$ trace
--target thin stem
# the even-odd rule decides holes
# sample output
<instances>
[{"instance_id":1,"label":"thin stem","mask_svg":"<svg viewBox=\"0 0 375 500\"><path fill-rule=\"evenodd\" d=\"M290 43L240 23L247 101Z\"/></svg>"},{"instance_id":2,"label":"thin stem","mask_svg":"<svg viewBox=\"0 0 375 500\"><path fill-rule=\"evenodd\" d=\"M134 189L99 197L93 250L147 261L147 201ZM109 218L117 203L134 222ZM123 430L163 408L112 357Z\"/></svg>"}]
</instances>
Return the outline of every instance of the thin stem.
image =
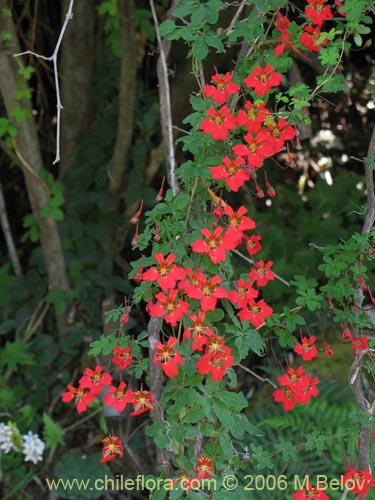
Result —
<instances>
[{"instance_id":1,"label":"thin stem","mask_svg":"<svg viewBox=\"0 0 375 500\"><path fill-rule=\"evenodd\" d=\"M178 193L180 189L175 173L175 159L172 118L169 81L168 76L167 57L170 47L170 42L163 42L160 35L159 24L155 7L153 0L149 0L150 6L152 13L159 50L159 58L157 67L159 86L159 94L163 136L165 143L165 147L167 167L168 179L170 185L174 196ZM170 11L174 8L175 2L173 2Z\"/></svg>"},{"instance_id":2,"label":"thin stem","mask_svg":"<svg viewBox=\"0 0 375 500\"><path fill-rule=\"evenodd\" d=\"M55 83L56 95L57 118L56 133L56 154L53 163L54 165L60 161L60 140L61 118L61 111L62 107L60 95L59 79L57 63L57 57L63 37L66 29L69 22L73 16L72 10L73 8L74 0L70 0L70 2L67 13L56 44L53 54L49 57L47 57L32 51L27 51L16 54L14 54L14 57L18 57L24 55L32 55L36 57L44 60L53 62L54 79Z\"/></svg>"},{"instance_id":3,"label":"thin stem","mask_svg":"<svg viewBox=\"0 0 375 500\"><path fill-rule=\"evenodd\" d=\"M0 181L0 221L1 225L4 235L10 259L15 275L20 277L23 274L20 262L18 257L16 248L10 226L8 216L5 200L2 187L1 180Z\"/></svg>"}]
</instances>

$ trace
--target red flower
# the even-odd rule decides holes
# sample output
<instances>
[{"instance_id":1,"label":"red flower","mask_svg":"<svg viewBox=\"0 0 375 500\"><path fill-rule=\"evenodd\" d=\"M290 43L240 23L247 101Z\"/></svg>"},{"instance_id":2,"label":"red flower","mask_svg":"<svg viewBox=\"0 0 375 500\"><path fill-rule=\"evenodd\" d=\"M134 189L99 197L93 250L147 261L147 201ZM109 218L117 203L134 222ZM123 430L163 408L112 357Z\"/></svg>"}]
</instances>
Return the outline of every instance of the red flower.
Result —
<instances>
[{"instance_id":1,"label":"red flower","mask_svg":"<svg viewBox=\"0 0 375 500\"><path fill-rule=\"evenodd\" d=\"M294 138L296 134L296 129L288 124L288 123L284 118L280 118L280 119L276 124L271 123L267 123L267 128L268 126L270 136L272 140L271 142L274 148L273 152L276 153L283 147L285 142Z\"/></svg>"},{"instance_id":2,"label":"red flower","mask_svg":"<svg viewBox=\"0 0 375 500\"><path fill-rule=\"evenodd\" d=\"M164 372L168 377L173 377L178 375L178 370L177 365L183 365L183 359L180 353L174 349L174 345L178 342L177 338L171 337L168 340L167 344L163 344L160 342L156 342L156 352L153 361L154 365L160 366Z\"/></svg>"},{"instance_id":3,"label":"red flower","mask_svg":"<svg viewBox=\"0 0 375 500\"><path fill-rule=\"evenodd\" d=\"M214 140L225 140L228 135L228 131L235 129L237 125L235 117L231 114L229 109L227 106L223 106L221 109L217 110L210 108L207 112L210 118L205 118L199 128L201 130L206 134L212 134Z\"/></svg>"},{"instance_id":4,"label":"red flower","mask_svg":"<svg viewBox=\"0 0 375 500\"><path fill-rule=\"evenodd\" d=\"M310 338L304 337L302 338L301 343L297 343L293 351L297 353L297 354L302 355L302 359L305 361L309 361L316 357L318 354L317 348L315 344L316 339L314 336L308 337Z\"/></svg>"},{"instance_id":5,"label":"red flower","mask_svg":"<svg viewBox=\"0 0 375 500\"><path fill-rule=\"evenodd\" d=\"M198 370L198 374L206 374L211 373L212 379L214 383L222 379L224 375L227 368L234 365L234 358L230 355L231 349L225 346L223 352L206 352L198 361L196 365Z\"/></svg>"},{"instance_id":6,"label":"red flower","mask_svg":"<svg viewBox=\"0 0 375 500\"><path fill-rule=\"evenodd\" d=\"M233 161L227 156L223 158L221 165L216 166L209 168L213 179L217 180L220 179L225 179L225 182L228 187L236 193L242 185L248 180L250 179L250 176L243 166L244 164L244 159L241 157L236 157Z\"/></svg>"},{"instance_id":7,"label":"red flower","mask_svg":"<svg viewBox=\"0 0 375 500\"><path fill-rule=\"evenodd\" d=\"M129 401L129 403L133 405L134 411L129 414L132 416L136 416L147 411L152 411L154 407L154 399L153 394L148 391L142 389L138 391L134 392L130 389L126 392L126 397Z\"/></svg>"},{"instance_id":8,"label":"red flower","mask_svg":"<svg viewBox=\"0 0 375 500\"><path fill-rule=\"evenodd\" d=\"M325 354L329 357L332 357L334 354L334 352L331 346L325 341L323 341L324 349Z\"/></svg>"},{"instance_id":9,"label":"red flower","mask_svg":"<svg viewBox=\"0 0 375 500\"><path fill-rule=\"evenodd\" d=\"M211 477L213 474L213 462L211 458L200 456L197 463L194 468L195 473L197 479L203 479Z\"/></svg>"},{"instance_id":10,"label":"red flower","mask_svg":"<svg viewBox=\"0 0 375 500\"><path fill-rule=\"evenodd\" d=\"M255 267L251 269L250 274L249 272L249 277L255 281L256 281L257 286L262 287L266 285L270 280L275 280L275 274L269 269L273 266L273 261L268 261L265 265L262 259L259 261L254 263Z\"/></svg>"},{"instance_id":11,"label":"red flower","mask_svg":"<svg viewBox=\"0 0 375 500\"><path fill-rule=\"evenodd\" d=\"M368 348L368 337L364 336L362 337L358 337L352 336L352 350L355 354L357 350L367 350Z\"/></svg>"},{"instance_id":12,"label":"red flower","mask_svg":"<svg viewBox=\"0 0 375 500\"><path fill-rule=\"evenodd\" d=\"M181 280L185 276L185 271L180 267L174 264L175 256L173 253L169 254L165 259L162 253L156 253L154 257L158 265L149 269L143 273L142 277L144 281L156 281L162 290L174 288L177 280Z\"/></svg>"},{"instance_id":13,"label":"red flower","mask_svg":"<svg viewBox=\"0 0 375 500\"><path fill-rule=\"evenodd\" d=\"M273 394L274 400L283 404L285 412L286 411L292 410L296 403L304 404L308 403L312 396L318 396L318 389L316 386L319 380L316 376L312 381L310 374L304 374L304 367L300 367L296 370L290 367L287 373L285 373L278 378L279 384L284 387L276 390Z\"/></svg>"},{"instance_id":14,"label":"red flower","mask_svg":"<svg viewBox=\"0 0 375 500\"><path fill-rule=\"evenodd\" d=\"M212 231L206 228L200 230L205 239L197 240L191 244L192 250L197 253L207 253L213 263L216 264L220 262L224 262L226 258L226 252L235 248L241 241L241 236L233 237L228 238L225 234L221 236L224 230L221 226L216 226L216 228Z\"/></svg>"},{"instance_id":15,"label":"red flower","mask_svg":"<svg viewBox=\"0 0 375 500\"><path fill-rule=\"evenodd\" d=\"M214 335L214 332L207 326L205 326L205 313L199 310L197 315L194 314L189 317L192 322L192 326L185 329L183 335L183 339L188 339L193 332L192 350L196 350L201 351L204 345L207 345L208 337Z\"/></svg>"},{"instance_id":16,"label":"red flower","mask_svg":"<svg viewBox=\"0 0 375 500\"><path fill-rule=\"evenodd\" d=\"M159 317L163 317L164 315L164 320L168 323L173 327L177 326L177 321L181 320L184 315L188 313L189 307L189 303L177 298L178 293L178 289L171 289L165 294L162 292L157 293L154 297L158 300L155 304L149 303L146 308L146 309L150 316Z\"/></svg>"},{"instance_id":17,"label":"red flower","mask_svg":"<svg viewBox=\"0 0 375 500\"><path fill-rule=\"evenodd\" d=\"M262 96L266 94L270 89L272 87L278 86L282 82L283 78L279 73L275 72L273 66L267 64L265 68L260 68L258 65L253 71L244 81L245 85L249 88L253 88L256 94Z\"/></svg>"},{"instance_id":18,"label":"red flower","mask_svg":"<svg viewBox=\"0 0 375 500\"><path fill-rule=\"evenodd\" d=\"M310 499L319 500L329 500L329 496L324 493L323 489L319 487L315 488L312 487L310 483L307 482L306 487L305 489L298 491L293 494L292 495L294 500L312 500Z\"/></svg>"},{"instance_id":19,"label":"red flower","mask_svg":"<svg viewBox=\"0 0 375 500\"><path fill-rule=\"evenodd\" d=\"M343 485L349 482L350 486L350 490L354 495L358 494L363 500L365 498L369 488L375 485L375 481L367 468L363 471L359 471L354 468L347 466L347 472L342 478Z\"/></svg>"},{"instance_id":20,"label":"red flower","mask_svg":"<svg viewBox=\"0 0 375 500\"><path fill-rule=\"evenodd\" d=\"M321 34L318 26L314 27L309 25L304 28L304 31L300 38L300 43L306 47L307 47L308 51L313 52L318 52L321 47L325 45L328 41L328 39L324 39L321 44L317 45L316 43L319 39Z\"/></svg>"},{"instance_id":21,"label":"red flower","mask_svg":"<svg viewBox=\"0 0 375 500\"><path fill-rule=\"evenodd\" d=\"M277 17L275 21L275 25L276 29L282 33L285 33L289 27L290 26L290 22L288 18L286 16L282 16L279 11Z\"/></svg>"},{"instance_id":22,"label":"red flower","mask_svg":"<svg viewBox=\"0 0 375 500\"><path fill-rule=\"evenodd\" d=\"M274 391L272 395L275 401L275 402L279 402L282 403L285 411L289 411L293 409L296 403L298 402L294 393L290 388L280 388L275 391Z\"/></svg>"},{"instance_id":23,"label":"red flower","mask_svg":"<svg viewBox=\"0 0 375 500\"><path fill-rule=\"evenodd\" d=\"M243 137L247 144L237 144L232 147L234 153L243 157L247 157L248 167L251 168L261 168L264 158L271 156L273 154L274 148L269 133L263 129L254 136L253 133L248 133Z\"/></svg>"},{"instance_id":24,"label":"red flower","mask_svg":"<svg viewBox=\"0 0 375 500\"><path fill-rule=\"evenodd\" d=\"M246 281L241 278L237 282L237 290L231 290L229 294L229 298L230 302L236 304L238 308L246 308L247 302L248 304L249 299L253 299L258 297L259 291L252 288L252 281Z\"/></svg>"},{"instance_id":25,"label":"red flower","mask_svg":"<svg viewBox=\"0 0 375 500\"><path fill-rule=\"evenodd\" d=\"M246 126L247 132L258 132L265 120L270 114L266 107L266 103L257 101L259 102L256 105L251 103L250 101L246 100L244 106L246 110L240 109L238 113L237 120L238 125L242 126Z\"/></svg>"},{"instance_id":26,"label":"red flower","mask_svg":"<svg viewBox=\"0 0 375 500\"><path fill-rule=\"evenodd\" d=\"M245 236L246 242L246 248L250 255L255 255L260 249L261 251L261 246L259 242L262 239L260 235L259 235L254 234L249 237Z\"/></svg>"},{"instance_id":27,"label":"red flower","mask_svg":"<svg viewBox=\"0 0 375 500\"><path fill-rule=\"evenodd\" d=\"M81 388L89 389L94 395L99 395L102 389L103 385L110 384L112 380L112 376L108 373L103 371L103 366L97 365L94 371L87 367L85 371L79 382Z\"/></svg>"},{"instance_id":28,"label":"red flower","mask_svg":"<svg viewBox=\"0 0 375 500\"><path fill-rule=\"evenodd\" d=\"M125 393L126 383L122 381L117 388L111 384L108 389L109 393L105 397L103 403L107 406L113 406L117 412L123 412L127 404L130 403L129 396Z\"/></svg>"},{"instance_id":29,"label":"red flower","mask_svg":"<svg viewBox=\"0 0 375 500\"><path fill-rule=\"evenodd\" d=\"M102 463L112 460L116 458L123 458L123 451L122 440L115 436L108 436L102 440L103 444L102 457L100 461Z\"/></svg>"},{"instance_id":30,"label":"red flower","mask_svg":"<svg viewBox=\"0 0 375 500\"><path fill-rule=\"evenodd\" d=\"M263 299L256 303L255 300L250 298L247 303L237 314L238 317L243 321L247 320L251 322L254 327L257 328L261 327L264 323L264 318L272 316L273 312L272 308L267 305Z\"/></svg>"},{"instance_id":31,"label":"red flower","mask_svg":"<svg viewBox=\"0 0 375 500\"><path fill-rule=\"evenodd\" d=\"M306 8L305 13L306 17L310 19L312 23L316 25L321 26L325 20L334 17L331 11L331 7L329 5L325 5L325 0L307 0L309 5Z\"/></svg>"},{"instance_id":32,"label":"red flower","mask_svg":"<svg viewBox=\"0 0 375 500\"><path fill-rule=\"evenodd\" d=\"M201 301L201 307L202 311L206 311L215 310L217 301L220 298L227 298L228 294L227 290L217 285L223 280L217 275L209 279L204 276L200 269L200 283L196 286L191 285L188 289L184 289L187 296Z\"/></svg>"},{"instance_id":33,"label":"red flower","mask_svg":"<svg viewBox=\"0 0 375 500\"><path fill-rule=\"evenodd\" d=\"M92 403L95 398L95 394L82 388L83 387L75 388L71 384L67 385L68 391L62 393L62 401L65 403L69 402L75 399L75 403L78 413L82 413L86 411L89 404Z\"/></svg>"},{"instance_id":34,"label":"red flower","mask_svg":"<svg viewBox=\"0 0 375 500\"><path fill-rule=\"evenodd\" d=\"M239 85L232 82L233 75L228 72L222 77L217 73L211 77L215 85L205 85L202 90L205 96L213 99L217 103L221 105L225 103L228 97L228 95L238 93L236 92L240 89Z\"/></svg>"},{"instance_id":35,"label":"red flower","mask_svg":"<svg viewBox=\"0 0 375 500\"><path fill-rule=\"evenodd\" d=\"M230 205L226 205L224 209L224 213L228 216L228 224L231 229L241 232L254 229L256 226L255 222L249 217L245 216L247 209L242 205L236 212Z\"/></svg>"},{"instance_id":36,"label":"red flower","mask_svg":"<svg viewBox=\"0 0 375 500\"><path fill-rule=\"evenodd\" d=\"M132 359L131 348L129 347L123 347L115 346L114 350L114 354L115 354L112 358L113 363L118 365L120 370L124 370L127 367L132 364Z\"/></svg>"}]
</instances>

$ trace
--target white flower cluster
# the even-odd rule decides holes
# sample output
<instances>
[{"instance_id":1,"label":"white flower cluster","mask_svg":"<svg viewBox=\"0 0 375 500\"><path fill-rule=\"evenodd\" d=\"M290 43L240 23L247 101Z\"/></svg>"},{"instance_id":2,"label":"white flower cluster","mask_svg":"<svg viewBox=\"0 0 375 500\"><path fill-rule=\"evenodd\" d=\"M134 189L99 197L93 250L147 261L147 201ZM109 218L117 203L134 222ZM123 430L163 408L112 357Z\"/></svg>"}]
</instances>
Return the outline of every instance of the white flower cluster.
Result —
<instances>
[{"instance_id":1,"label":"white flower cluster","mask_svg":"<svg viewBox=\"0 0 375 500\"><path fill-rule=\"evenodd\" d=\"M43 454L45 447L45 443L41 440L37 434L33 434L30 430L27 434L21 436L17 427L13 424L7 425L3 423L0 423L0 452L9 453L12 449L18 452L21 451L25 455L24 459L26 462L30 461L35 464L38 462L43 460Z\"/></svg>"},{"instance_id":2,"label":"white flower cluster","mask_svg":"<svg viewBox=\"0 0 375 500\"><path fill-rule=\"evenodd\" d=\"M27 434L22 436L23 442L23 447L22 452L25 456L25 462L30 461L35 464L39 461L43 461L43 453L45 446L44 442L41 440L37 434L33 434L30 430Z\"/></svg>"},{"instance_id":3,"label":"white flower cluster","mask_svg":"<svg viewBox=\"0 0 375 500\"><path fill-rule=\"evenodd\" d=\"M15 449L12 439L13 429L8 425L3 424L5 423L0 423L0 450L4 451L5 453L9 453L10 449Z\"/></svg>"}]
</instances>

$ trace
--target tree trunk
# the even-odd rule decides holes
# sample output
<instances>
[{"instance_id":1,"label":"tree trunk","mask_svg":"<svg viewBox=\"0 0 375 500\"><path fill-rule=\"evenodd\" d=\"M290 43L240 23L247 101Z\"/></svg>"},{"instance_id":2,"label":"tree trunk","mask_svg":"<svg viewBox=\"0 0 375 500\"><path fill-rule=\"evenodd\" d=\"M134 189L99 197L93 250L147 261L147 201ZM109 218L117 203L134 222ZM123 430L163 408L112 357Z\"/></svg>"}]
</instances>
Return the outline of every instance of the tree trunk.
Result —
<instances>
[{"instance_id":1,"label":"tree trunk","mask_svg":"<svg viewBox=\"0 0 375 500\"><path fill-rule=\"evenodd\" d=\"M14 141L14 145L16 153L21 162L26 184L27 191L33 213L36 219L39 232L40 241L48 276L48 285L49 291L58 290L69 291L70 287L63 253L57 227L56 221L50 217L41 217L40 211L49 199L49 194L46 190L45 184L40 178L39 174L43 166L38 138L35 123L31 113L32 109L30 100L25 98L21 101L16 99L17 82L17 72L21 62L19 58L15 59L12 54L20 52L18 40L12 18L4 13L10 13L9 6L5 0L0 0L0 33L7 33L10 39L5 43L0 40L0 90L9 119L17 126L18 133ZM20 123L16 122L12 116L12 110L16 107L21 107L28 111L28 116ZM63 336L65 332L65 324L64 317L57 316L59 335Z\"/></svg>"},{"instance_id":2,"label":"tree trunk","mask_svg":"<svg viewBox=\"0 0 375 500\"><path fill-rule=\"evenodd\" d=\"M81 140L87 132L92 120L92 91L91 93L95 51L95 39L94 35L96 8L94 1L85 2L79 1L74 3L74 19L69 23L65 32L61 47L62 53L59 73L61 82L61 98L63 109L61 127L61 151L60 178L74 165L75 156ZM70 0L62 0L61 16L62 20L67 13Z\"/></svg>"},{"instance_id":3,"label":"tree trunk","mask_svg":"<svg viewBox=\"0 0 375 500\"><path fill-rule=\"evenodd\" d=\"M109 171L109 191L115 195L121 193L123 189L123 182L129 162L129 152L132 140L133 132L133 123L135 104L135 93L137 61L135 21L135 11L134 0L119 0L118 9L119 9L120 25L121 59L121 69L119 87L119 110L116 141L113 156L111 160Z\"/></svg>"}]
</instances>

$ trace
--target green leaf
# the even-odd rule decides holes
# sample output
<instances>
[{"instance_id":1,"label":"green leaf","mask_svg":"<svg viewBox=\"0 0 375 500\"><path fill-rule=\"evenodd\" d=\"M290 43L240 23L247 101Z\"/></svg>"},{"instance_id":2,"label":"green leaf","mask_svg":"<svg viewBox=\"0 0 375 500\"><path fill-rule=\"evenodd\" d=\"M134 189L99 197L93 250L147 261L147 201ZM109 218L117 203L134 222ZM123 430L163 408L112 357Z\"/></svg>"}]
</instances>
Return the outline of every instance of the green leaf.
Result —
<instances>
[{"instance_id":1,"label":"green leaf","mask_svg":"<svg viewBox=\"0 0 375 500\"><path fill-rule=\"evenodd\" d=\"M43 417L44 428L43 435L44 441L46 442L47 446L51 448L52 452L54 452L57 446L60 444L63 446L65 445L64 439L64 435L65 431L55 422L51 418L48 414L44 412Z\"/></svg>"},{"instance_id":2,"label":"green leaf","mask_svg":"<svg viewBox=\"0 0 375 500\"><path fill-rule=\"evenodd\" d=\"M259 445L251 444L250 446L252 451L252 455L257 464L257 468L261 470L265 468L269 469L273 469L273 465L271 453L263 448L263 447Z\"/></svg>"},{"instance_id":3,"label":"green leaf","mask_svg":"<svg viewBox=\"0 0 375 500\"><path fill-rule=\"evenodd\" d=\"M206 58L208 54L208 48L205 37L201 36L198 36L198 37L193 43L192 51L194 56L197 60L202 60Z\"/></svg>"},{"instance_id":4,"label":"green leaf","mask_svg":"<svg viewBox=\"0 0 375 500\"><path fill-rule=\"evenodd\" d=\"M160 24L160 28L159 28L161 37L162 36L164 36L168 34L173 31L176 27L176 23L171 20L167 20Z\"/></svg>"},{"instance_id":5,"label":"green leaf","mask_svg":"<svg viewBox=\"0 0 375 500\"><path fill-rule=\"evenodd\" d=\"M36 363L34 359L25 351L29 348L29 344L22 344L21 339L17 339L12 342L8 340L5 346L2 350L0 354L0 366L5 367L7 366L11 371L17 371L19 365L35 365Z\"/></svg>"},{"instance_id":6,"label":"green leaf","mask_svg":"<svg viewBox=\"0 0 375 500\"><path fill-rule=\"evenodd\" d=\"M248 407L248 402L242 392L238 393L226 391L222 391L221 393L220 391L220 401L229 407L235 410L235 411L239 411L243 409L244 408Z\"/></svg>"},{"instance_id":7,"label":"green leaf","mask_svg":"<svg viewBox=\"0 0 375 500\"><path fill-rule=\"evenodd\" d=\"M62 290L52 290L50 291L49 291L46 298L46 302L55 306L57 314L60 315L64 314L66 310L69 300L69 295L66 291Z\"/></svg>"}]
</instances>

